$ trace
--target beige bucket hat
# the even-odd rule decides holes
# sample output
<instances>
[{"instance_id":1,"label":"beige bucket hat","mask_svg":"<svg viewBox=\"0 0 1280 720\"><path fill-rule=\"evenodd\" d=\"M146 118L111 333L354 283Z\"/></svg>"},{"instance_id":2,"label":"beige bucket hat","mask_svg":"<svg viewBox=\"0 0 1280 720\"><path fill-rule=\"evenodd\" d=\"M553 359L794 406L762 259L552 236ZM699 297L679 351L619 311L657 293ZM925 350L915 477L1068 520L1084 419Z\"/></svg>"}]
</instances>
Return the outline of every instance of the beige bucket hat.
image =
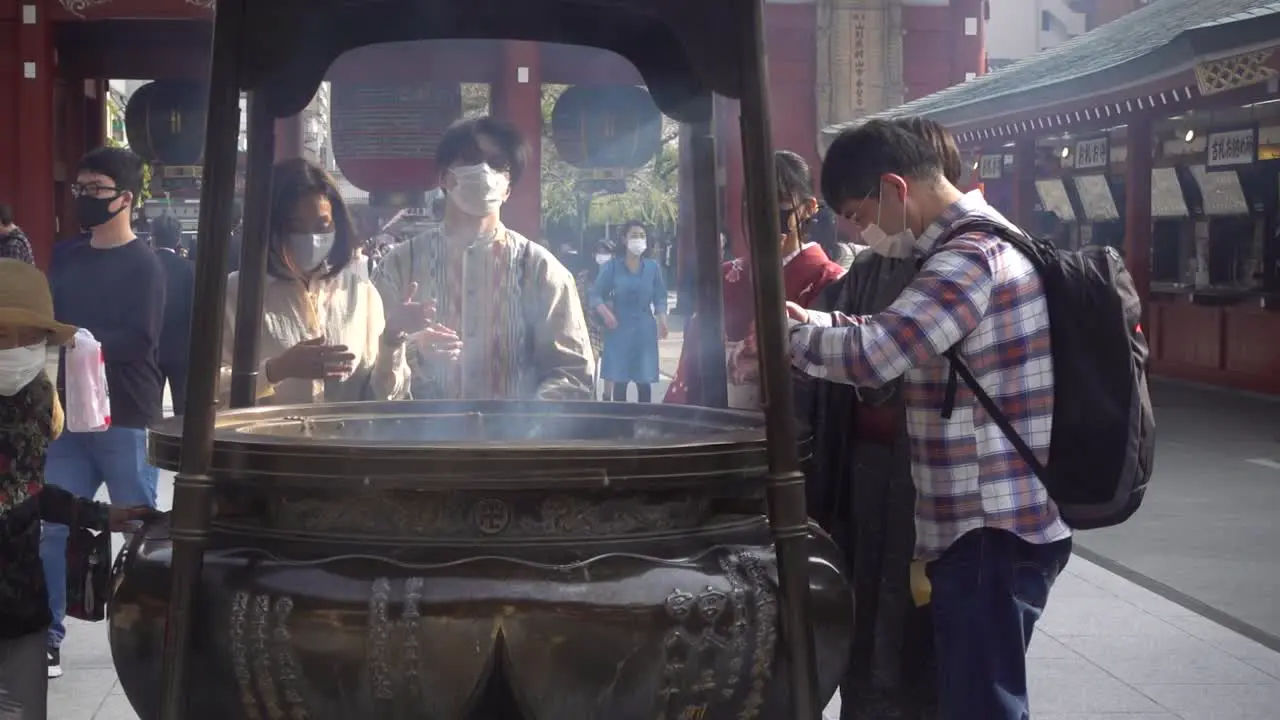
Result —
<instances>
[{"instance_id":1,"label":"beige bucket hat","mask_svg":"<svg viewBox=\"0 0 1280 720\"><path fill-rule=\"evenodd\" d=\"M53 303L47 279L44 273L37 268L25 262L12 259L0 259L0 325L34 328L48 332L50 345L64 345L72 339L76 331L76 327L58 322L54 319Z\"/></svg>"}]
</instances>

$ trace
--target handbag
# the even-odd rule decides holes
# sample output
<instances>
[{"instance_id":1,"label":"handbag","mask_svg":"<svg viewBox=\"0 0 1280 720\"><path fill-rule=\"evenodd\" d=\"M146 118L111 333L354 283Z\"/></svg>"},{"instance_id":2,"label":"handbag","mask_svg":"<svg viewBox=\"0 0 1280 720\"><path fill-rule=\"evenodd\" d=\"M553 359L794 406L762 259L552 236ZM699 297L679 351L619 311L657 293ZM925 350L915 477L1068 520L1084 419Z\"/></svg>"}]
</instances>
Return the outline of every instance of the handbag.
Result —
<instances>
[{"instance_id":1,"label":"handbag","mask_svg":"<svg viewBox=\"0 0 1280 720\"><path fill-rule=\"evenodd\" d=\"M95 532L86 528L72 528L68 539L66 554L66 573L67 593L66 614L77 619L90 622L98 622L106 619L106 608L111 572L111 537L109 532Z\"/></svg>"}]
</instances>

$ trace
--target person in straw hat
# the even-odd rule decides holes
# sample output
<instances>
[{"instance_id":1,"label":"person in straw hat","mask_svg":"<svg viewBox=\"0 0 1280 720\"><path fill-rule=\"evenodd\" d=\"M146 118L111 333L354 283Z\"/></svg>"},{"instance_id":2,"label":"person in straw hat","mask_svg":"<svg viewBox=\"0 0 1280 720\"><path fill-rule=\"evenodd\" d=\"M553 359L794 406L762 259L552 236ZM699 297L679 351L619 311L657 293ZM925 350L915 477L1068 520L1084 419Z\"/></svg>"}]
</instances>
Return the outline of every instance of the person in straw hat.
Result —
<instances>
[{"instance_id":1,"label":"person in straw hat","mask_svg":"<svg viewBox=\"0 0 1280 720\"><path fill-rule=\"evenodd\" d=\"M132 521L146 519L156 512L149 508L120 508L80 498L56 486L45 484L44 469L47 444L61 432L62 414L58 396L45 371L49 347L70 343L77 328L55 321L50 290L44 274L34 266L15 259L0 259L0 720L43 720L46 716L47 672L47 630L51 620L40 550L41 521L117 532L128 529Z\"/></svg>"}]
</instances>

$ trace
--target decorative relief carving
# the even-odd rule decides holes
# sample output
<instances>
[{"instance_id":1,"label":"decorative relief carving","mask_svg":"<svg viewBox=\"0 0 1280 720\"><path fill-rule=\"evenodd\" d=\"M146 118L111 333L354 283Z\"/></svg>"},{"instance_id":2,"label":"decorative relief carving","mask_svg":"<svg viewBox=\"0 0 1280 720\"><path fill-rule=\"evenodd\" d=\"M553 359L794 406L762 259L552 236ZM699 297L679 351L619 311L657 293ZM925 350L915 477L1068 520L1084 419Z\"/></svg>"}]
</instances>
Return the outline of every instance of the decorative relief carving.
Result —
<instances>
[{"instance_id":1,"label":"decorative relief carving","mask_svg":"<svg viewBox=\"0 0 1280 720\"><path fill-rule=\"evenodd\" d=\"M407 493L336 499L275 499L272 523L281 530L351 533L422 538L488 537L613 537L640 532L658 532L698 527L708 514L708 500L691 494L658 499L643 495L594 497L579 495L506 494L503 499L469 493ZM243 522L254 522L256 518L244 518Z\"/></svg>"},{"instance_id":2,"label":"decorative relief carving","mask_svg":"<svg viewBox=\"0 0 1280 720\"><path fill-rule=\"evenodd\" d=\"M1280 74L1270 63L1276 49L1266 49L1200 63L1195 68L1198 87L1202 96L1212 95L1264 82Z\"/></svg>"},{"instance_id":3,"label":"decorative relief carving","mask_svg":"<svg viewBox=\"0 0 1280 720\"><path fill-rule=\"evenodd\" d=\"M389 612L390 580L384 577L374 579L370 596L368 634L368 670L370 691L375 700L389 700L393 699L390 663L391 659L390 643L391 631L391 623Z\"/></svg>"},{"instance_id":4,"label":"decorative relief carving","mask_svg":"<svg viewBox=\"0 0 1280 720\"><path fill-rule=\"evenodd\" d=\"M247 613L251 598L249 592L239 591L232 596L229 628L230 632L230 650L233 673L246 715L251 720L260 720L261 716L252 690L252 675L249 665L249 653L246 645L247 621Z\"/></svg>"},{"instance_id":5,"label":"decorative relief carving","mask_svg":"<svg viewBox=\"0 0 1280 720\"><path fill-rule=\"evenodd\" d=\"M185 0L186 4L211 11L216 11L217 0Z\"/></svg>"},{"instance_id":6,"label":"decorative relief carving","mask_svg":"<svg viewBox=\"0 0 1280 720\"><path fill-rule=\"evenodd\" d=\"M664 684L660 694L669 717L701 718L710 707L732 702L745 685L747 692L738 707L740 720L752 720L758 717L771 671L776 637L776 605L772 583L757 558L746 550L720 559L720 567L729 586L728 593L709 585L697 594L680 589L673 590L666 599L663 609L674 624L664 637ZM751 659L750 684L746 685L743 670ZM756 629L753 647L751 630Z\"/></svg>"},{"instance_id":7,"label":"decorative relief carving","mask_svg":"<svg viewBox=\"0 0 1280 720\"><path fill-rule=\"evenodd\" d=\"M764 690L772 674L772 666L777 636L777 603L774 585L760 559L754 554L743 552L735 557L744 571L748 584L755 593L755 628L756 632L754 658L751 670L751 685L739 720L752 720L757 717L764 698Z\"/></svg>"},{"instance_id":8,"label":"decorative relief carving","mask_svg":"<svg viewBox=\"0 0 1280 720\"><path fill-rule=\"evenodd\" d=\"M727 708L738 720L758 720L772 671L777 632L775 583L756 551L742 549L724 554L708 579L722 584L705 584L697 591L674 588L659 607L669 626L662 640L663 684L658 697L664 717L699 720ZM289 625L296 606L292 597L238 591L231 596L229 614L231 664L246 718L253 720L304 720L317 717L337 717L340 713L312 690L296 657ZM369 586L363 681L364 697L376 707L406 701L415 707L432 678L423 678L422 659L431 639L425 637L423 593L428 577L376 577Z\"/></svg>"},{"instance_id":9,"label":"decorative relief carving","mask_svg":"<svg viewBox=\"0 0 1280 720\"><path fill-rule=\"evenodd\" d=\"M84 18L86 12L93 8L109 4L112 0L58 0L63 8L76 17Z\"/></svg>"}]
</instances>

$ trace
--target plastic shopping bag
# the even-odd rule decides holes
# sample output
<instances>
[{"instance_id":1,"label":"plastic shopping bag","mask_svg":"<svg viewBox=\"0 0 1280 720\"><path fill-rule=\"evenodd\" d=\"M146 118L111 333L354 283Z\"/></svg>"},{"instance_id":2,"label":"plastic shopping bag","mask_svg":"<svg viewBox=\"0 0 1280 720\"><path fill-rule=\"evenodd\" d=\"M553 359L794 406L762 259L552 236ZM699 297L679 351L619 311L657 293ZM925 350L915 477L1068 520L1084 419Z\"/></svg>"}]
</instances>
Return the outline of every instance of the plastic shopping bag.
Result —
<instances>
[{"instance_id":1,"label":"plastic shopping bag","mask_svg":"<svg viewBox=\"0 0 1280 720\"><path fill-rule=\"evenodd\" d=\"M86 329L78 329L72 344L65 352L66 416L66 429L71 432L103 432L111 427L109 392L101 344Z\"/></svg>"}]
</instances>

